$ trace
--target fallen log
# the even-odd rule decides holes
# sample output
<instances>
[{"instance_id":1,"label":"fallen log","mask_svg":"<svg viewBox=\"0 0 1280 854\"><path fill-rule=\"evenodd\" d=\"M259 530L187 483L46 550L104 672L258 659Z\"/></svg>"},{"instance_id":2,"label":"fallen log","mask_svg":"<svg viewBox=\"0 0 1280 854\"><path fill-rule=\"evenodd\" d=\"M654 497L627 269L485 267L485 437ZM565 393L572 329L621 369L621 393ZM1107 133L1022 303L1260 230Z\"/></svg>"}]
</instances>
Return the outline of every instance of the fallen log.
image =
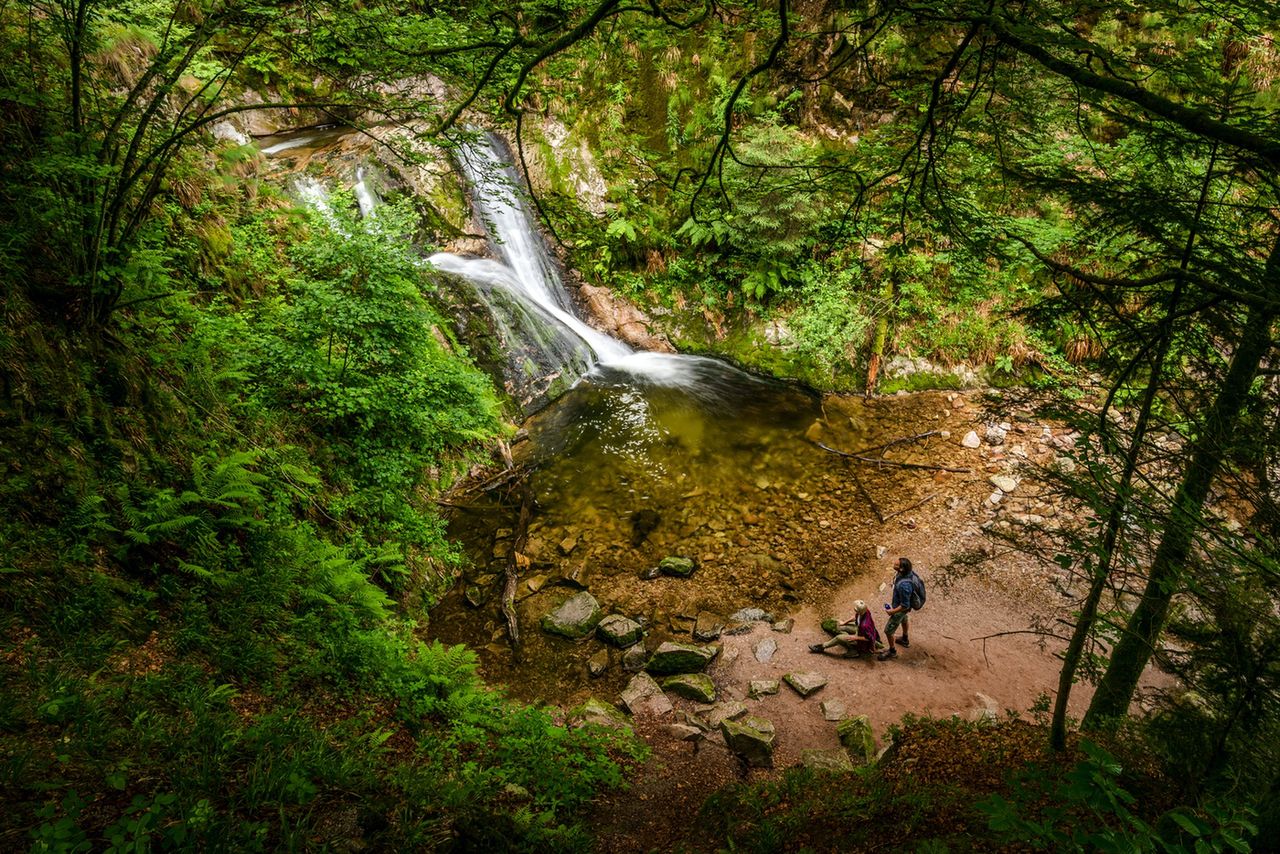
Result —
<instances>
[{"instance_id":1,"label":"fallen log","mask_svg":"<svg viewBox=\"0 0 1280 854\"><path fill-rule=\"evenodd\" d=\"M532 514L533 494L527 480L521 480L518 487L521 503L512 549L505 568L505 579L502 602L502 609L506 622L514 653L518 662L521 654L519 621L514 606L514 600L521 568L529 565L529 559L524 553L528 537L528 525Z\"/></svg>"}]
</instances>

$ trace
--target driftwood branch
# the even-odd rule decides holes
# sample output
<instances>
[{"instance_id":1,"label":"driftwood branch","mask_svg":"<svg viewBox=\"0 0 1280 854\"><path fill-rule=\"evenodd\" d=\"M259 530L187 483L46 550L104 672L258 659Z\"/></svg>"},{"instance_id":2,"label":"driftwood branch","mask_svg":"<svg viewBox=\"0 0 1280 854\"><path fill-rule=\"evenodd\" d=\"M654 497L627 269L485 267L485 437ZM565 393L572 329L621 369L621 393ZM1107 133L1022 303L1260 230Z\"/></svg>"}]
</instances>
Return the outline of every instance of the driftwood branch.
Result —
<instances>
[{"instance_id":1,"label":"driftwood branch","mask_svg":"<svg viewBox=\"0 0 1280 854\"><path fill-rule=\"evenodd\" d=\"M931 464L915 463L894 461L881 458L873 458L832 448L820 442L814 442L821 448L827 451L841 456L845 458L878 465L887 465L901 468L962 473L972 473L972 469Z\"/></svg>"},{"instance_id":2,"label":"driftwood branch","mask_svg":"<svg viewBox=\"0 0 1280 854\"><path fill-rule=\"evenodd\" d=\"M920 441L933 436L938 435L942 432L934 429L926 432L907 437L902 437L880 445L861 449L852 453L855 455L864 455L879 451L883 457L883 452L897 445Z\"/></svg>"}]
</instances>

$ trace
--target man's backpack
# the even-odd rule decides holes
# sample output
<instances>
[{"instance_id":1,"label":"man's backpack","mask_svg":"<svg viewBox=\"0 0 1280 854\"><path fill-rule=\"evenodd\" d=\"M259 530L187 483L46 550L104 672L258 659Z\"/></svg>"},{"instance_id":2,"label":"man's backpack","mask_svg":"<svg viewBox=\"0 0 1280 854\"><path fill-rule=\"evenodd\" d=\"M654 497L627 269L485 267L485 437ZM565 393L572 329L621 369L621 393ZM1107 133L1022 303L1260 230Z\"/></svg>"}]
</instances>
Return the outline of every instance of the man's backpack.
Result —
<instances>
[{"instance_id":1,"label":"man's backpack","mask_svg":"<svg viewBox=\"0 0 1280 854\"><path fill-rule=\"evenodd\" d=\"M912 591L910 601L910 606L912 610L919 610L924 606L926 599L926 595L925 584L918 574L913 570L910 577L912 582Z\"/></svg>"}]
</instances>

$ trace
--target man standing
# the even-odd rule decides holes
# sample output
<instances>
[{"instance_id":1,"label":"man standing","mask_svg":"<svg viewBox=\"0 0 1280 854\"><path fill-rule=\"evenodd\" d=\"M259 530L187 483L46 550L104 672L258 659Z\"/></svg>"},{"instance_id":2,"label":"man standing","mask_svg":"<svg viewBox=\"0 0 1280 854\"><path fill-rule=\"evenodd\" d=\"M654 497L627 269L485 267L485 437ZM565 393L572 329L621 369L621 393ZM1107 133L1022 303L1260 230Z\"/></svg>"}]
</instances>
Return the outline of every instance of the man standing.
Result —
<instances>
[{"instance_id":1,"label":"man standing","mask_svg":"<svg viewBox=\"0 0 1280 854\"><path fill-rule=\"evenodd\" d=\"M911 561L905 557L899 557L895 564L896 575L893 588L892 603L884 605L889 619L886 625L885 632L889 648L877 657L880 662L897 658L894 633L901 626L902 636L899 642L904 649L910 647L908 618L912 605L912 597L914 590L913 574Z\"/></svg>"}]
</instances>

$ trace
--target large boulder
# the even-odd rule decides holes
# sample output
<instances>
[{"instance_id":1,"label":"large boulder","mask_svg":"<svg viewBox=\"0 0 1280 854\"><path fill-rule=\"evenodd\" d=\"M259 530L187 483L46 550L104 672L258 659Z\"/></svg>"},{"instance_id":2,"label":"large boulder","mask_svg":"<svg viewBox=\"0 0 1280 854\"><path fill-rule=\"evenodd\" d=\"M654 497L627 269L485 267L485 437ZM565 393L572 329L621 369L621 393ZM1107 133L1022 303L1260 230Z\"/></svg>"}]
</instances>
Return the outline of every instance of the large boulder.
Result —
<instances>
[{"instance_id":1,"label":"large boulder","mask_svg":"<svg viewBox=\"0 0 1280 854\"><path fill-rule=\"evenodd\" d=\"M660 715L670 713L674 708L658 684L647 674L641 673L634 676L620 695L624 704L633 715L647 714Z\"/></svg>"},{"instance_id":2,"label":"large boulder","mask_svg":"<svg viewBox=\"0 0 1280 854\"><path fill-rule=\"evenodd\" d=\"M667 641L661 644L648 661L646 668L649 672L657 674L699 673L706 668L719 651L719 647L713 645L701 646Z\"/></svg>"},{"instance_id":3,"label":"large boulder","mask_svg":"<svg viewBox=\"0 0 1280 854\"><path fill-rule=\"evenodd\" d=\"M867 716L862 715L846 719L837 725L836 732L841 743L854 759L866 763L870 763L874 761L876 754L874 734Z\"/></svg>"},{"instance_id":4,"label":"large boulder","mask_svg":"<svg viewBox=\"0 0 1280 854\"><path fill-rule=\"evenodd\" d=\"M605 642L616 647L623 648L630 646L638 642L643 634L643 629L638 622L619 614L612 614L602 619L596 629L597 635Z\"/></svg>"},{"instance_id":5,"label":"large boulder","mask_svg":"<svg viewBox=\"0 0 1280 854\"><path fill-rule=\"evenodd\" d=\"M658 565L659 571L663 574L676 577L687 578L694 572L696 565L692 558L679 556L669 556L662 559Z\"/></svg>"},{"instance_id":6,"label":"large boulder","mask_svg":"<svg viewBox=\"0 0 1280 854\"><path fill-rule=\"evenodd\" d=\"M594 630L602 618L602 610L596 599L589 592L583 591L571 597L554 610L542 617L541 626L545 632L576 640L584 638Z\"/></svg>"},{"instance_id":7,"label":"large boulder","mask_svg":"<svg viewBox=\"0 0 1280 854\"><path fill-rule=\"evenodd\" d=\"M769 768L773 767L773 754L776 732L773 723L761 717L748 715L739 720L723 720L720 724L721 733L729 749L741 757L751 766Z\"/></svg>"},{"instance_id":8,"label":"large boulder","mask_svg":"<svg viewBox=\"0 0 1280 854\"><path fill-rule=\"evenodd\" d=\"M716 698L716 689L711 679L704 674L698 673L673 675L663 680L661 685L664 690L685 698L704 703L714 703Z\"/></svg>"}]
</instances>

